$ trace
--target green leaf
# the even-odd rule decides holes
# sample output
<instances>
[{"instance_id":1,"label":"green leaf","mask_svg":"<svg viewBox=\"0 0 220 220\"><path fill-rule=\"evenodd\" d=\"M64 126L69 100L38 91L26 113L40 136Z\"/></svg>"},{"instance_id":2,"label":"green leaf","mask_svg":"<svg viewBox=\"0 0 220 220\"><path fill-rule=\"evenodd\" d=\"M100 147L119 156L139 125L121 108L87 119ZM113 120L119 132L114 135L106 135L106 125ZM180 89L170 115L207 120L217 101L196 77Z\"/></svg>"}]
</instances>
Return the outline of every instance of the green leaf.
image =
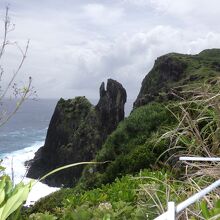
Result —
<instances>
[{"instance_id":1,"label":"green leaf","mask_svg":"<svg viewBox=\"0 0 220 220\"><path fill-rule=\"evenodd\" d=\"M5 178L3 178L0 182L0 205L1 205L5 198L5 188L4 190L5 186Z\"/></svg>"},{"instance_id":2,"label":"green leaf","mask_svg":"<svg viewBox=\"0 0 220 220\"><path fill-rule=\"evenodd\" d=\"M9 176L5 176L5 184L6 182L5 188L5 192L6 196L10 196L10 192L11 193L13 188L13 184Z\"/></svg>"},{"instance_id":3,"label":"green leaf","mask_svg":"<svg viewBox=\"0 0 220 220\"><path fill-rule=\"evenodd\" d=\"M104 162L82 162L66 165L53 170L45 175L38 180L41 181L45 179L47 177L55 173L68 168L80 165L93 164L103 164L109 162L108 161Z\"/></svg>"},{"instance_id":4,"label":"green leaf","mask_svg":"<svg viewBox=\"0 0 220 220\"><path fill-rule=\"evenodd\" d=\"M216 208L220 208L220 199L216 201L215 206Z\"/></svg>"},{"instance_id":5,"label":"green leaf","mask_svg":"<svg viewBox=\"0 0 220 220\"><path fill-rule=\"evenodd\" d=\"M211 217L209 211L207 207L207 203L204 201L202 201L200 207L201 205L202 214L205 219L207 219Z\"/></svg>"},{"instance_id":6,"label":"green leaf","mask_svg":"<svg viewBox=\"0 0 220 220\"><path fill-rule=\"evenodd\" d=\"M216 206L213 210L213 215L211 216L215 216L220 214L220 208L216 208Z\"/></svg>"},{"instance_id":7,"label":"green leaf","mask_svg":"<svg viewBox=\"0 0 220 220\"><path fill-rule=\"evenodd\" d=\"M4 171L6 168L0 165L0 171Z\"/></svg>"},{"instance_id":8,"label":"green leaf","mask_svg":"<svg viewBox=\"0 0 220 220\"><path fill-rule=\"evenodd\" d=\"M31 189L33 184L33 181L32 181L25 185L23 184L18 184L15 188L15 190L12 195L6 202L3 207L0 208L0 218L1 220L5 220L5 219L22 205L25 200L26 202L26 200Z\"/></svg>"},{"instance_id":9,"label":"green leaf","mask_svg":"<svg viewBox=\"0 0 220 220\"><path fill-rule=\"evenodd\" d=\"M104 215L103 220L111 220L111 218L110 214L105 214L105 217Z\"/></svg>"}]
</instances>

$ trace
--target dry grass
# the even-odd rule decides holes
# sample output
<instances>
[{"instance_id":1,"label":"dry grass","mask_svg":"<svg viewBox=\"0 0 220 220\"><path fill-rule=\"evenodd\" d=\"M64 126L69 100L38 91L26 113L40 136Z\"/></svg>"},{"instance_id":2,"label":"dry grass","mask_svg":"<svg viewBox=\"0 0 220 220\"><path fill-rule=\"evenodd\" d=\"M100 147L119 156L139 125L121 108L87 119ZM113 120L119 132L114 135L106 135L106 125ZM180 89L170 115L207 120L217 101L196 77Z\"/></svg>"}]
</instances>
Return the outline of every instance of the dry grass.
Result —
<instances>
[{"instance_id":1,"label":"dry grass","mask_svg":"<svg viewBox=\"0 0 220 220\"><path fill-rule=\"evenodd\" d=\"M191 156L214 157L220 157L220 78L215 78L203 84L193 88L185 90L183 89L181 93L177 95L180 101L174 104L170 104L167 108L177 120L177 126L170 128L167 132L163 134L159 141L163 139L169 139L170 144L168 150L163 153L168 155L167 163L173 163L173 161L177 161L179 156ZM220 163L202 162L195 162L191 163L178 161L176 165L176 167L185 167L185 171L183 179L187 186L180 192L187 198L210 184L216 179L220 179ZM199 206L197 205L191 206L183 212L181 214L178 219L188 219L193 216L197 219L204 219L201 215ZM212 193L204 197L209 207L213 209L213 201L219 200L220 190L217 189ZM160 203L156 200L155 204L161 211ZM167 195L167 199L172 197ZM169 189L168 192L172 192Z\"/></svg>"},{"instance_id":2,"label":"dry grass","mask_svg":"<svg viewBox=\"0 0 220 220\"><path fill-rule=\"evenodd\" d=\"M178 123L176 127L172 128L162 135L161 139L170 139L170 146L167 151L170 155L170 159L174 157L183 156L206 156L204 157L220 156L220 78L219 78L197 87L193 90L184 91L177 97L180 97L181 101L174 104L169 105L167 108L173 115L176 119Z\"/></svg>"}]
</instances>

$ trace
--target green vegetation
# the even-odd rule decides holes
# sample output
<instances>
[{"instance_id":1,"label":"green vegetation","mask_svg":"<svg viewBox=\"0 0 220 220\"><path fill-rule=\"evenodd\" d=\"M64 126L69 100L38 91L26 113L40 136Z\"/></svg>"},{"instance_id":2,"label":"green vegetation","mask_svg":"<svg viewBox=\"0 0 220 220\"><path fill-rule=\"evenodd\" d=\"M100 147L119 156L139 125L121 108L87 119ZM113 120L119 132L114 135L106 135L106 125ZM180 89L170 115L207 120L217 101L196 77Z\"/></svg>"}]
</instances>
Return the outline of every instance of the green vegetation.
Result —
<instances>
[{"instance_id":1,"label":"green vegetation","mask_svg":"<svg viewBox=\"0 0 220 220\"><path fill-rule=\"evenodd\" d=\"M4 168L0 167L1 176L0 179L0 219L2 220L6 220L6 219L10 220L14 220L19 219L20 214L20 210L24 202L25 202L32 187L33 183L32 181L27 184L20 183L14 186L12 181L9 176L3 174Z\"/></svg>"},{"instance_id":2,"label":"green vegetation","mask_svg":"<svg viewBox=\"0 0 220 220\"><path fill-rule=\"evenodd\" d=\"M15 186L9 176L8 176L3 173L1 173L0 182L0 219L3 220L9 219L14 220L21 219L21 209L29 194L34 184L38 183L37 182L36 180L32 180L25 184L21 182ZM94 162L82 162L80 163L70 164L56 169L43 176L39 181L43 180L47 177L62 170L80 165L87 164L94 164ZM0 167L0 171L3 172L5 168L4 167ZM50 220L50 215L49 218Z\"/></svg>"},{"instance_id":3,"label":"green vegetation","mask_svg":"<svg viewBox=\"0 0 220 220\"><path fill-rule=\"evenodd\" d=\"M184 95L182 98L182 101L169 106L170 110L175 117L178 122L178 126L174 129L167 132L160 139L166 138L170 138L170 146L174 148L180 145L182 149L179 153L183 155L212 156L219 156L220 152L219 148L220 144L220 108L219 104L220 100L220 87L219 79L215 78L214 80L209 80L209 85L208 83L201 85L192 91L184 91ZM185 99L184 96L188 98L189 99Z\"/></svg>"},{"instance_id":4,"label":"green vegetation","mask_svg":"<svg viewBox=\"0 0 220 220\"><path fill-rule=\"evenodd\" d=\"M140 173L134 177L127 175L119 179L118 178L111 184L102 185L101 187L92 190L79 193L74 189L64 189L49 196L36 203L36 204L33 208L29 210L29 215L31 212L46 213L44 212L50 213L60 219L79 219L86 220L95 219L99 220L104 219L152 219L162 212L166 206L167 198L167 187L172 184L170 188L170 199L174 200L178 202L186 196L181 191L185 184L181 182L174 182L170 174L160 171L153 172L148 170L138 172ZM159 209L155 204L155 198L160 198L161 207ZM149 195L155 186L155 191L151 199ZM61 202L56 203L57 198L62 198Z\"/></svg>"},{"instance_id":5,"label":"green vegetation","mask_svg":"<svg viewBox=\"0 0 220 220\"><path fill-rule=\"evenodd\" d=\"M200 206L201 206L202 215L204 218L205 219L210 219L214 220L217 219L215 220L219 219L220 215L220 200L218 199L215 203L213 208L209 209L207 202L208 201L202 201Z\"/></svg>"},{"instance_id":6,"label":"green vegetation","mask_svg":"<svg viewBox=\"0 0 220 220\"><path fill-rule=\"evenodd\" d=\"M49 196L44 198L39 201L23 215L24 219L37 219L59 219L64 220L66 219L75 220L79 219L84 220L100 220L107 219L111 220L132 219L136 220L153 219L159 215L166 211L167 203L169 201L173 201L177 204L181 202L198 191L197 186L204 187L207 183L208 179L196 178L193 183L189 180L181 181L173 178L174 174L163 170L159 171L143 170L134 176L130 175L126 175L121 178L117 178L113 183L104 185L96 189L78 192L75 188L69 189L63 189ZM205 215L203 210L205 201L198 203L189 207L188 212L179 215L184 219L187 217L190 219L200 216L200 217ZM211 213L215 213L219 210L215 206L210 210L206 204L206 209ZM211 197L216 199L216 196Z\"/></svg>"},{"instance_id":7,"label":"green vegetation","mask_svg":"<svg viewBox=\"0 0 220 220\"><path fill-rule=\"evenodd\" d=\"M164 104L154 103L150 104L139 108L133 111L130 116L120 123L116 130L109 136L102 148L96 156L95 161L101 161L99 162L110 161L104 165L93 167L87 167L84 172L80 182L82 188L90 188L99 186L113 181L116 177L120 177L126 174L131 173L139 172L140 169L152 167L161 153L168 148L165 140L157 144L155 140L161 136L164 126L172 125L175 121L170 112L166 109Z\"/></svg>"}]
</instances>

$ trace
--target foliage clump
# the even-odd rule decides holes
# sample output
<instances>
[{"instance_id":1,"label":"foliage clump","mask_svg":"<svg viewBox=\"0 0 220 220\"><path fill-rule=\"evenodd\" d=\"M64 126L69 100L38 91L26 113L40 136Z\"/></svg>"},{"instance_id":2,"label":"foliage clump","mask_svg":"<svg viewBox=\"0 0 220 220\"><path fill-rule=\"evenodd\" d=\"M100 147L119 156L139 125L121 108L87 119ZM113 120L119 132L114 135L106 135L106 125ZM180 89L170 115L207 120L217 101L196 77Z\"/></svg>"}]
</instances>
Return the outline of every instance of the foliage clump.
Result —
<instances>
[{"instance_id":1,"label":"foliage clump","mask_svg":"<svg viewBox=\"0 0 220 220\"><path fill-rule=\"evenodd\" d=\"M203 84L198 84L189 90L182 91L181 101L171 104L168 108L169 110L177 120L177 125L170 129L166 132L160 137L159 141L164 140L168 140L170 144L167 153L169 150L172 158L185 155L189 156L215 157L220 155L220 104L220 78L212 78L207 82Z\"/></svg>"},{"instance_id":2,"label":"foliage clump","mask_svg":"<svg viewBox=\"0 0 220 220\"><path fill-rule=\"evenodd\" d=\"M125 175L125 174L139 172L140 169L149 168L153 166L160 154L167 149L167 144L165 140L155 145L157 139L166 125L175 124L175 120L170 112L166 109L164 104L154 103L150 104L139 108L133 111L130 116L120 123L116 130L108 137L102 148L98 153L94 161L102 162L107 161L109 162L104 165L93 167L87 167L84 172L80 182L81 186L88 188L98 186L114 181L115 178Z\"/></svg>"},{"instance_id":3,"label":"foliage clump","mask_svg":"<svg viewBox=\"0 0 220 220\"><path fill-rule=\"evenodd\" d=\"M173 187L172 192L179 191L179 196L183 185L180 181L179 183L174 183L171 174L167 173L164 171L159 171L153 172L145 169L135 176L127 175L117 179L111 184L102 185L101 187L88 191L80 192L75 189L63 189L53 194L48 198L43 199L36 203L36 204L29 213L33 212L36 213L51 213L59 219L70 219L72 220L77 219L88 220L92 219L96 220L107 219L113 219L117 220L122 219L152 219L162 212L166 205L166 194L167 186L172 183ZM159 196L161 200L162 210L159 210L154 202L155 196ZM153 195L151 199L148 194L152 190L152 186L157 186L157 190L154 191L155 195ZM62 198L61 203L57 204L50 202L58 198ZM169 198L178 201L181 198L174 194ZM151 206L151 209L147 208Z\"/></svg>"}]
</instances>

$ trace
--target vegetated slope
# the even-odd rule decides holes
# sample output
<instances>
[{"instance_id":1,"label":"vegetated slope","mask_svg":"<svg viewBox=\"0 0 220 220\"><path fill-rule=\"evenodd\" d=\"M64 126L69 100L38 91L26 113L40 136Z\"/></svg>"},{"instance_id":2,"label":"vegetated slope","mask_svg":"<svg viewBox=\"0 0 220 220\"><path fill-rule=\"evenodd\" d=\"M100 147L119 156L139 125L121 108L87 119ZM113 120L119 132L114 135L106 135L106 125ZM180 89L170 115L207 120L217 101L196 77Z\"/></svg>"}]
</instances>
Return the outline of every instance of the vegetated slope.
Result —
<instances>
[{"instance_id":1,"label":"vegetated slope","mask_svg":"<svg viewBox=\"0 0 220 220\"><path fill-rule=\"evenodd\" d=\"M130 173L138 172L141 169L152 167L155 163L158 157L168 148L169 144L162 141L158 143L157 141L161 134L164 127L172 126L177 122L169 111L164 107L169 103L178 101L177 95L184 89L195 87L204 82L216 76L220 76L220 50L214 49L212 50L206 50L197 55L185 55L173 53L163 56L157 59L153 68L142 82L142 86L139 94L134 104L134 110L127 119L120 123L116 130L108 137L102 148L98 153L95 159L97 161L111 161L105 165L93 167L88 166L84 171L80 183L84 188L98 186L112 181L117 177Z\"/></svg>"},{"instance_id":2,"label":"vegetated slope","mask_svg":"<svg viewBox=\"0 0 220 220\"><path fill-rule=\"evenodd\" d=\"M85 169L82 177L80 181L84 188L96 187L113 181L117 177L119 177L129 173L133 173L138 172L140 169L152 167L161 153L167 149L165 142L161 142L156 145L157 139L162 130L163 126L171 125L173 119L170 112L167 110L163 104L155 103L148 104L150 105L140 107L131 113L132 114L122 122L121 122L117 128L107 139L101 150L97 154L95 161L109 161L109 163L95 166L89 166Z\"/></svg>"},{"instance_id":3,"label":"vegetated slope","mask_svg":"<svg viewBox=\"0 0 220 220\"><path fill-rule=\"evenodd\" d=\"M172 183L172 188L170 191L171 196L170 199L175 199L176 203L187 197L182 192L185 183L177 182L172 182L171 174L166 174L165 171L160 171L152 172L145 170L135 176L127 175L121 178L117 178L112 184L103 185L99 188L84 192L78 192L74 189L64 189L55 193L51 196L47 197L36 203L34 207L30 209L28 215L38 212L43 213L49 212L50 214L59 219L84 220L93 220L114 219L112 220L131 219L137 220L146 219L152 219L161 213L154 201L155 197L149 198L148 191L152 188L152 184L158 187L158 191L155 191L156 196L160 197L161 205L166 206L166 196L167 184L161 184L161 182L169 184ZM35 214L36 219L41 214Z\"/></svg>"}]
</instances>

